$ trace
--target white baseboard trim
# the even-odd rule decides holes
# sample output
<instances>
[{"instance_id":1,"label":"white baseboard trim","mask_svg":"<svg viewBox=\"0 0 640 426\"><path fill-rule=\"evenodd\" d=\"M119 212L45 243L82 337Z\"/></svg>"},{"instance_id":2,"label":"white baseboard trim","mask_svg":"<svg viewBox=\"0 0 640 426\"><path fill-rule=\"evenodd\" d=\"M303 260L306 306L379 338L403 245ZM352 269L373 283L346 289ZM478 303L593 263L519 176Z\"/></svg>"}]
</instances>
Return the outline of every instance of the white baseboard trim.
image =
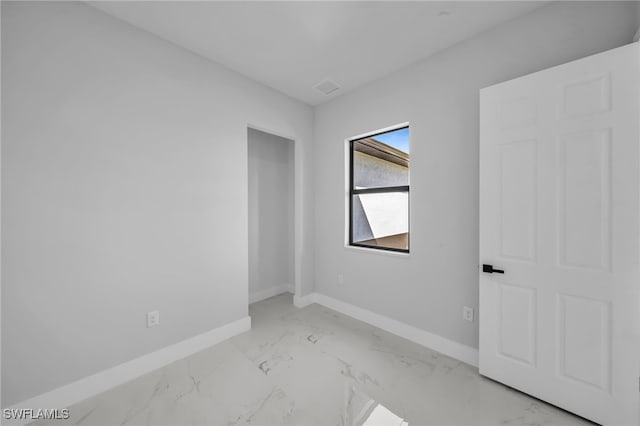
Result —
<instances>
[{"instance_id":1,"label":"white baseboard trim","mask_svg":"<svg viewBox=\"0 0 640 426\"><path fill-rule=\"evenodd\" d=\"M241 319L185 340L84 378L69 384L37 396L13 405L7 409L62 409L143 375L200 351L249 330L251 326L251 318L248 316ZM3 419L2 424L20 425L28 423L32 420L26 419L22 421Z\"/></svg>"},{"instance_id":2,"label":"white baseboard trim","mask_svg":"<svg viewBox=\"0 0 640 426\"><path fill-rule=\"evenodd\" d=\"M316 303L315 298L315 297L317 293L311 293L311 294L304 296L300 296L294 295L294 301L293 299L294 306L298 307L299 308L303 308L311 304Z\"/></svg>"},{"instance_id":3,"label":"white baseboard trim","mask_svg":"<svg viewBox=\"0 0 640 426\"><path fill-rule=\"evenodd\" d=\"M421 345L473 366L477 367L479 354L477 349L462 344L382 315L376 313L327 296L319 293L313 293L297 300L294 296L294 306L303 307L313 303L316 303L344 314Z\"/></svg>"},{"instance_id":4,"label":"white baseboard trim","mask_svg":"<svg viewBox=\"0 0 640 426\"><path fill-rule=\"evenodd\" d=\"M289 284L283 284L255 292L249 294L249 304L252 304L262 300L264 300L277 295L288 292L292 293L293 286Z\"/></svg>"}]
</instances>

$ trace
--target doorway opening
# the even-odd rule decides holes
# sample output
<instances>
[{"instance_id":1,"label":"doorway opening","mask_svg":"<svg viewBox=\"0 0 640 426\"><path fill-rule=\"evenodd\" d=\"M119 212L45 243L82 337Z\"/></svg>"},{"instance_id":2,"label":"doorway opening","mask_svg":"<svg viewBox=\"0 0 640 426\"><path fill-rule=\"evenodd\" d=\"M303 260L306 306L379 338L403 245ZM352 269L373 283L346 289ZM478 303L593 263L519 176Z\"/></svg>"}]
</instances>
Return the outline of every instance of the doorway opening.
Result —
<instances>
[{"instance_id":1,"label":"doorway opening","mask_svg":"<svg viewBox=\"0 0 640 426\"><path fill-rule=\"evenodd\" d=\"M248 258L249 304L287 292L294 293L295 274L294 267L294 141L286 138L248 127L248 237Z\"/></svg>"}]
</instances>

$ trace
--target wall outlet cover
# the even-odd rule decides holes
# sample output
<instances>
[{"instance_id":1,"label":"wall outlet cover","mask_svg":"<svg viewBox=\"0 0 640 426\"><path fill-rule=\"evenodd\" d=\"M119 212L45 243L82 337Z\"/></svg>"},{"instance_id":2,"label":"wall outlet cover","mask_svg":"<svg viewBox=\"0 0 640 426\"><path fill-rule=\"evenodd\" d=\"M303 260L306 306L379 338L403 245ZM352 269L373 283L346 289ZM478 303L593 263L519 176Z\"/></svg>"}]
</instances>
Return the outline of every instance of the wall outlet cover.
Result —
<instances>
[{"instance_id":1,"label":"wall outlet cover","mask_svg":"<svg viewBox=\"0 0 640 426\"><path fill-rule=\"evenodd\" d=\"M473 308L466 306L464 307L463 308L463 318L465 321L472 322L474 321L474 312Z\"/></svg>"},{"instance_id":2,"label":"wall outlet cover","mask_svg":"<svg viewBox=\"0 0 640 426\"><path fill-rule=\"evenodd\" d=\"M147 313L147 326L148 328L159 325L159 311L152 311Z\"/></svg>"}]
</instances>

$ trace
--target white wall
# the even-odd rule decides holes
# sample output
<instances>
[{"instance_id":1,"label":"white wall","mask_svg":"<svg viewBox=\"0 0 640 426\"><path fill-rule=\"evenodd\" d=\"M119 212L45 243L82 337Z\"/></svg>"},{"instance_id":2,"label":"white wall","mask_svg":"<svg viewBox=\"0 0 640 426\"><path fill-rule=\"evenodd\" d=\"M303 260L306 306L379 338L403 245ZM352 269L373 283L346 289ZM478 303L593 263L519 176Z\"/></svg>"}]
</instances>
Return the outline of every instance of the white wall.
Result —
<instances>
[{"instance_id":1,"label":"white wall","mask_svg":"<svg viewBox=\"0 0 640 426\"><path fill-rule=\"evenodd\" d=\"M479 89L509 79L622 45L630 42L635 31L635 3L559 2L551 4L459 44L417 64L316 108L314 142L316 205L316 291L351 304L400 321L472 347L478 344L478 324L462 321L462 306L478 307L478 145ZM344 248L346 199L345 194L345 139L404 122L410 122L411 166L411 254L407 257L384 255ZM339 273L344 274L344 284L338 284Z\"/></svg>"},{"instance_id":2,"label":"white wall","mask_svg":"<svg viewBox=\"0 0 640 426\"><path fill-rule=\"evenodd\" d=\"M311 108L113 18L83 3L2 3L2 396L4 407L246 316L248 291L247 124L289 136L296 141L296 193L301 201L296 206L296 237L297 275L302 294L311 292L313 275L311 158L312 116ZM161 315L160 327L145 328L145 312L157 309Z\"/></svg>"},{"instance_id":3,"label":"white wall","mask_svg":"<svg viewBox=\"0 0 640 426\"><path fill-rule=\"evenodd\" d=\"M248 133L249 213L249 301L252 302L284 292L294 282L294 141L249 128Z\"/></svg>"}]
</instances>

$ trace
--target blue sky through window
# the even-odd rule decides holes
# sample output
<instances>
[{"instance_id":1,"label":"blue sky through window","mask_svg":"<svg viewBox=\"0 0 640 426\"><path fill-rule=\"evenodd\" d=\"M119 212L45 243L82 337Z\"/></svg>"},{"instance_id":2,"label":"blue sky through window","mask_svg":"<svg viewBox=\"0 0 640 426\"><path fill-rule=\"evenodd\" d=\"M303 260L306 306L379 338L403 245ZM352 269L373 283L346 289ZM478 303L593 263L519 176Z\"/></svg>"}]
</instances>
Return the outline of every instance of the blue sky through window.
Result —
<instances>
[{"instance_id":1,"label":"blue sky through window","mask_svg":"<svg viewBox=\"0 0 640 426\"><path fill-rule=\"evenodd\" d=\"M409 154L409 128L405 128L396 130L377 135L371 138L393 147L408 154Z\"/></svg>"}]
</instances>

